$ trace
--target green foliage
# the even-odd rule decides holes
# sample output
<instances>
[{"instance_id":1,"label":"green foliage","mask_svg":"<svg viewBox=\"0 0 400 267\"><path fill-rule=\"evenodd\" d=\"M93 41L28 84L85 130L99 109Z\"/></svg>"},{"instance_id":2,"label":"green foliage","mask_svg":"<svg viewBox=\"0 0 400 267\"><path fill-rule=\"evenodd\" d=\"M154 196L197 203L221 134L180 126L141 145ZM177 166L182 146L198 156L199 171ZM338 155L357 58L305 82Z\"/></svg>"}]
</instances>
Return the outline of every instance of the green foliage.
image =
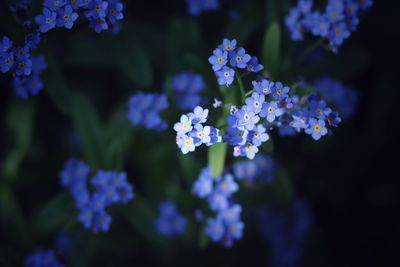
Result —
<instances>
[{"instance_id":1,"label":"green foliage","mask_svg":"<svg viewBox=\"0 0 400 267\"><path fill-rule=\"evenodd\" d=\"M33 103L25 103L17 101L12 102L9 108L7 116L7 121L6 125L13 140L13 147L9 152L2 165L1 171L5 178L9 180L13 180L16 178L22 161L25 157L28 152L30 146L34 128L35 108Z\"/></svg>"},{"instance_id":2,"label":"green foliage","mask_svg":"<svg viewBox=\"0 0 400 267\"><path fill-rule=\"evenodd\" d=\"M262 62L266 68L267 71L271 76L274 80L279 75L281 46L281 30L279 25L277 22L273 22L268 28L264 36L262 48Z\"/></svg>"}]
</instances>

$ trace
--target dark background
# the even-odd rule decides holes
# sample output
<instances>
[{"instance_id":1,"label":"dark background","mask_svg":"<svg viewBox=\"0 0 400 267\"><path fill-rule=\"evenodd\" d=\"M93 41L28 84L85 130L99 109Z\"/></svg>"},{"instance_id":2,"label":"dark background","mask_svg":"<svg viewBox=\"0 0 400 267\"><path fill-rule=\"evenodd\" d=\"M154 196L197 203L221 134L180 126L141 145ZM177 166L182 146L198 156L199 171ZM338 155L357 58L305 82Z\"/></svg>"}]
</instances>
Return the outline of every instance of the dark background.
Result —
<instances>
[{"instance_id":1,"label":"dark background","mask_svg":"<svg viewBox=\"0 0 400 267\"><path fill-rule=\"evenodd\" d=\"M281 73L281 79L293 81L296 75L304 74L306 79L328 74L358 89L359 99L356 115L342 123L333 136L316 143L304 136L292 138L275 138L274 154L281 168L285 168L293 182L293 194L307 199L314 215L314 226L305 243L305 256L300 266L400 266L399 250L400 198L398 167L398 51L400 46L397 27L398 7L393 1L375 1L374 6L361 20L358 30L345 43L337 55L328 54L321 62L307 61L300 68L291 70L292 74ZM130 94L138 90L161 91L166 76L188 68L203 73L208 83L215 87L212 74L206 60L213 48L225 37L236 37L253 55L259 55L263 36L268 25L277 19L281 22L290 1L222 1L224 10L220 12L211 12L195 18L186 15L184 1L143 1L127 2L121 35L93 34L84 24L71 31L58 30L49 34L38 50L58 60L48 65L50 70L56 64L74 91L83 92L104 124L118 117ZM136 131L120 163L113 163L88 157L81 147L83 138L76 132L74 119L62 113L53 89L46 88L39 95L27 101L18 100L13 94L9 77L0 75L0 111L2 122L0 146L2 162L18 146L15 131L32 132L27 150L21 145L24 156L18 164L17 172L9 178L6 172L2 171L2 208L0 257L4 266L18 266L29 251L42 247L49 248L64 218L71 218L64 214L37 215L55 195L63 193L58 184L57 175L64 161L71 155L83 157L96 167L107 165L122 168L135 177L160 175L151 171L156 163L160 173L170 172L174 183L162 182L150 187L145 179L134 178L135 190L142 193L154 210L157 202L171 196L184 203L189 191L190 182L197 176L193 172L187 180L177 180L182 162L173 144L169 144L174 154L168 167L158 167L170 151L161 147L175 139L173 133L148 135L144 129ZM129 220L115 219L110 233L104 236L91 237L89 233L79 232L83 239L88 239L83 255L91 265L104 266L200 265L219 266L267 265L267 249L249 223L246 227L245 238L229 251L211 244L207 249L200 249L192 241L193 234L168 245L149 242L138 230L127 230ZM16 39L21 38L23 32L10 15L4 0L0 4L0 37L6 34ZM126 51L128 57L135 58L133 66L115 66L103 52L107 51L118 59L115 50ZM33 115L31 131L19 126L24 120L12 117L12 110L23 110L27 104ZM283 27L283 61L296 56L295 49L302 45L292 43ZM238 22L230 22L228 11L231 7L243 14ZM96 44L94 55L85 57L85 44ZM147 206L131 207L137 211L132 217L146 216L141 212ZM175 121L179 112L167 114L170 123ZM195 159L199 166L206 162L199 153ZM54 222L40 219L44 216L62 218ZM181 204L188 213L196 204ZM131 145L136 141L146 144L155 141L158 145ZM132 129L124 125L120 130L130 134ZM182 196L175 192L177 188L188 191ZM92 244L112 242L112 247ZM138 59L141 53L147 54L146 60ZM44 77L46 87L53 79Z\"/></svg>"}]
</instances>

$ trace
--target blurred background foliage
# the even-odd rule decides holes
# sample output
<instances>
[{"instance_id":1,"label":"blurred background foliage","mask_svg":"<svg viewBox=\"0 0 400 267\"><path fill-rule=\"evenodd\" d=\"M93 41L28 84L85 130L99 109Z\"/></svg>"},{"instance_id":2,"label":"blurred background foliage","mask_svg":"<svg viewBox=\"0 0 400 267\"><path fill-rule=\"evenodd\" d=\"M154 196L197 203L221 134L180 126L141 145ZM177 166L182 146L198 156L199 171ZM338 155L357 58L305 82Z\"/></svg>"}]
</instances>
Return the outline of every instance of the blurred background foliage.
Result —
<instances>
[{"instance_id":1,"label":"blurred background foliage","mask_svg":"<svg viewBox=\"0 0 400 267\"><path fill-rule=\"evenodd\" d=\"M83 25L71 31L56 30L49 34L37 51L45 54L49 67L43 74L45 89L36 97L23 101L13 96L9 78L3 75L0 80L1 152L0 207L0 266L20 266L29 251L39 248L50 248L57 232L64 230L72 233L73 247L70 257L70 266L153 266L157 265L192 266L268 266L269 251L258 235L250 207L270 204L284 211L295 197L300 196L308 201L314 214L313 228L305 243L305 254L299 266L384 266L394 266L400 261L392 252L395 233L399 234L398 204L399 200L398 182L392 172L396 169L394 157L387 157L393 151L397 133L392 129L397 125L394 108L397 104L396 76L392 65L399 46L397 35L389 26L395 12L379 1L361 21L359 29L345 44L337 55L321 50L300 65L296 63L300 53L310 42L292 43L282 24L283 17L294 1L280 0L222 1L223 10L192 17L185 12L185 1L127 1L121 34L96 34ZM174 133L169 129L160 133L132 127L127 119L127 104L130 95L138 91L159 92L166 90L165 83L169 76L185 70L197 71L205 77L209 99L219 95L219 89L207 59L213 49L224 37L235 38L252 54L260 56L271 75L287 84L293 84L300 76L309 81L326 74L358 88L360 95L357 115L340 126L332 137L316 142L305 136L283 138L273 134L274 146L266 148L276 159L278 166L277 178L271 185L243 186L235 199L244 206L245 237L230 250L203 242L198 225L194 223L192 214L195 208L205 204L191 196L191 184L207 161L207 152L205 148L183 157L176 147ZM112 208L113 224L107 234L91 234L75 221L76 214L72 198L59 186L58 173L69 156L81 158L93 169L108 169L125 170L135 187L136 197L129 204ZM167 198L176 200L181 212L190 218L189 227L183 237L170 241L157 235L153 223L157 213L157 204ZM9 1L0 1L0 33L22 41L23 32L8 10ZM170 124L177 120L179 112L174 107L163 114ZM34 10L39 11L41 1L34 1ZM236 12L239 16L232 20L231 13ZM227 163L232 163L232 158L228 156Z\"/></svg>"}]
</instances>

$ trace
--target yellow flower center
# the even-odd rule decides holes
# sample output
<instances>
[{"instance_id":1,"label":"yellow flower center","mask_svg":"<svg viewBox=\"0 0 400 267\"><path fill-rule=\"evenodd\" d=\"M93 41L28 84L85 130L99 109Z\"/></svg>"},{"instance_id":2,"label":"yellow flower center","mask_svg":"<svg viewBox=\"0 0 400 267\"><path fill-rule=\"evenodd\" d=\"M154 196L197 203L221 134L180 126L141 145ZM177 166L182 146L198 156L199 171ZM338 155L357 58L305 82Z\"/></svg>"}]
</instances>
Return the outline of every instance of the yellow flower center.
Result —
<instances>
[{"instance_id":1,"label":"yellow flower center","mask_svg":"<svg viewBox=\"0 0 400 267\"><path fill-rule=\"evenodd\" d=\"M224 60L223 57L219 57L217 61L218 61L218 63L222 64Z\"/></svg>"},{"instance_id":2,"label":"yellow flower center","mask_svg":"<svg viewBox=\"0 0 400 267\"><path fill-rule=\"evenodd\" d=\"M268 110L269 113L273 113L274 112L274 108L273 107L269 107Z\"/></svg>"},{"instance_id":3,"label":"yellow flower center","mask_svg":"<svg viewBox=\"0 0 400 267\"><path fill-rule=\"evenodd\" d=\"M231 45L227 45L226 48L227 51L229 51L233 48L232 47Z\"/></svg>"},{"instance_id":4,"label":"yellow flower center","mask_svg":"<svg viewBox=\"0 0 400 267\"><path fill-rule=\"evenodd\" d=\"M188 140L185 140L185 145L190 145L191 143L190 139L186 139Z\"/></svg>"},{"instance_id":5,"label":"yellow flower center","mask_svg":"<svg viewBox=\"0 0 400 267\"><path fill-rule=\"evenodd\" d=\"M319 125L315 125L314 128L315 131L319 132L321 130L321 126Z\"/></svg>"}]
</instances>

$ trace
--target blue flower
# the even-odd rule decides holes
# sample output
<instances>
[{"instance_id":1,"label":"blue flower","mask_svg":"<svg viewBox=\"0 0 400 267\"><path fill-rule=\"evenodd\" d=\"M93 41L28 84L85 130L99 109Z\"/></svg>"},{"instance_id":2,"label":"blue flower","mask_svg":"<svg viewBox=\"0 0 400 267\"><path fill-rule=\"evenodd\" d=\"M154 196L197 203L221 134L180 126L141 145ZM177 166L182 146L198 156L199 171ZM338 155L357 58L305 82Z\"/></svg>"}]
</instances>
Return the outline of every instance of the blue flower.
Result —
<instances>
[{"instance_id":1,"label":"blue flower","mask_svg":"<svg viewBox=\"0 0 400 267\"><path fill-rule=\"evenodd\" d=\"M189 113L188 115L192 121L193 124L204 123L207 121L209 110L207 109L203 109L202 107L198 106L194 108L193 112Z\"/></svg>"},{"instance_id":2,"label":"blue flower","mask_svg":"<svg viewBox=\"0 0 400 267\"><path fill-rule=\"evenodd\" d=\"M127 180L125 172L105 171L99 170L91 181L94 190L91 194L86 186L86 181L89 171L89 167L82 162L75 159L71 159L66 162L63 170L60 173L60 181L62 186L68 188L76 203L76 206L79 211L78 219L82 224L85 229L90 229L94 232L105 232L109 230L112 219L110 215L106 212L106 208L113 204L120 203L126 203L134 197L132 185Z\"/></svg>"},{"instance_id":3,"label":"blue flower","mask_svg":"<svg viewBox=\"0 0 400 267\"><path fill-rule=\"evenodd\" d=\"M5 53L10 51L12 49L13 45L12 39L11 41L7 36L4 36L1 41L0 44L0 55L3 51Z\"/></svg>"},{"instance_id":4,"label":"blue flower","mask_svg":"<svg viewBox=\"0 0 400 267\"><path fill-rule=\"evenodd\" d=\"M73 27L74 23L77 19L79 15L76 13L74 11L70 5L68 5L63 8L60 8L58 12L57 25L59 27L64 27L68 29L70 29Z\"/></svg>"},{"instance_id":5,"label":"blue flower","mask_svg":"<svg viewBox=\"0 0 400 267\"><path fill-rule=\"evenodd\" d=\"M361 10L364 11L365 11L370 8L373 4L373 0L358 0L359 5Z\"/></svg>"},{"instance_id":6,"label":"blue flower","mask_svg":"<svg viewBox=\"0 0 400 267\"><path fill-rule=\"evenodd\" d=\"M211 174L211 171L209 167L207 167L202 170L199 175L193 186L192 190L193 194L201 198L204 198L210 195L213 191L213 179L214 179Z\"/></svg>"},{"instance_id":7,"label":"blue flower","mask_svg":"<svg viewBox=\"0 0 400 267\"><path fill-rule=\"evenodd\" d=\"M248 131L244 129L240 129L236 127L229 127L225 136L224 134L224 141L226 141L230 143L232 145L241 145L245 143L247 139Z\"/></svg>"},{"instance_id":8,"label":"blue flower","mask_svg":"<svg viewBox=\"0 0 400 267\"><path fill-rule=\"evenodd\" d=\"M341 118L340 118L338 113L336 112L332 112L328 114L327 119L328 125L332 126L333 127L337 127L340 122L341 122Z\"/></svg>"},{"instance_id":9,"label":"blue flower","mask_svg":"<svg viewBox=\"0 0 400 267\"><path fill-rule=\"evenodd\" d=\"M302 111L294 112L292 116L293 120L290 123L290 125L298 131L299 131L302 129L308 128L309 114L308 110L304 109Z\"/></svg>"},{"instance_id":10,"label":"blue flower","mask_svg":"<svg viewBox=\"0 0 400 267\"><path fill-rule=\"evenodd\" d=\"M236 222L229 223L227 227L228 230L227 233L228 238L239 239L241 239L243 235L244 223L240 221L234 221Z\"/></svg>"},{"instance_id":11,"label":"blue flower","mask_svg":"<svg viewBox=\"0 0 400 267\"><path fill-rule=\"evenodd\" d=\"M222 141L222 138L219 133L219 129L210 126L210 142L205 145L209 146Z\"/></svg>"},{"instance_id":12,"label":"blue flower","mask_svg":"<svg viewBox=\"0 0 400 267\"><path fill-rule=\"evenodd\" d=\"M250 61L251 57L250 55L245 52L244 48L238 48L238 50L236 51L232 51L232 53L230 56L230 64L234 67L240 68L242 69L247 67L247 63Z\"/></svg>"},{"instance_id":13,"label":"blue flower","mask_svg":"<svg viewBox=\"0 0 400 267\"><path fill-rule=\"evenodd\" d=\"M214 10L220 9L219 8L219 0L186 0L187 6L187 12L192 15L196 16L205 11Z\"/></svg>"},{"instance_id":14,"label":"blue flower","mask_svg":"<svg viewBox=\"0 0 400 267\"><path fill-rule=\"evenodd\" d=\"M177 236L181 235L185 232L186 228L187 222L186 218L181 215L177 209L175 204L171 201L166 201L159 204L159 215L155 222L156 230L157 228L158 233L169 238L174 238Z\"/></svg>"},{"instance_id":15,"label":"blue flower","mask_svg":"<svg viewBox=\"0 0 400 267\"><path fill-rule=\"evenodd\" d=\"M40 37L40 33L31 33L25 36L25 43L27 47L29 47L30 50L35 49L40 42L41 38Z\"/></svg>"},{"instance_id":16,"label":"blue flower","mask_svg":"<svg viewBox=\"0 0 400 267\"><path fill-rule=\"evenodd\" d=\"M45 7L53 11L56 11L62 7L66 4L66 0L45 0L43 4L44 6Z\"/></svg>"},{"instance_id":17,"label":"blue flower","mask_svg":"<svg viewBox=\"0 0 400 267\"><path fill-rule=\"evenodd\" d=\"M186 154L195 150L195 146L193 138L185 134L181 135L178 135L177 138L177 144L178 146L181 150L183 154Z\"/></svg>"},{"instance_id":18,"label":"blue flower","mask_svg":"<svg viewBox=\"0 0 400 267\"><path fill-rule=\"evenodd\" d=\"M237 192L238 188L239 188L237 184L234 180L234 177L230 174L225 174L219 181L218 185L217 186L217 191L222 194L226 196L229 196L236 192Z\"/></svg>"},{"instance_id":19,"label":"blue flower","mask_svg":"<svg viewBox=\"0 0 400 267\"><path fill-rule=\"evenodd\" d=\"M218 214L225 223L233 223L238 221L239 219L240 221L240 215L242 211L242 209L241 205L237 204L234 204L221 212L221 213Z\"/></svg>"},{"instance_id":20,"label":"blue flower","mask_svg":"<svg viewBox=\"0 0 400 267\"><path fill-rule=\"evenodd\" d=\"M262 125L260 124L256 126L255 130L251 132L252 139L252 143L256 146L260 146L262 143L267 141L268 139L269 141L269 136L266 132L266 128Z\"/></svg>"},{"instance_id":21,"label":"blue flower","mask_svg":"<svg viewBox=\"0 0 400 267\"><path fill-rule=\"evenodd\" d=\"M223 41L222 45L219 48L229 53L236 49L237 43L236 39L228 40L230 39L225 38Z\"/></svg>"},{"instance_id":22,"label":"blue flower","mask_svg":"<svg viewBox=\"0 0 400 267\"><path fill-rule=\"evenodd\" d=\"M116 0L110 0L108 1L109 3L107 17L112 24L116 23L118 21L123 19L124 17L123 12L124 6L120 1Z\"/></svg>"},{"instance_id":23,"label":"blue flower","mask_svg":"<svg viewBox=\"0 0 400 267\"><path fill-rule=\"evenodd\" d=\"M31 74L32 66L32 62L30 58L31 57L18 57L17 55L17 59L14 66L14 70L16 75L21 76L28 76Z\"/></svg>"},{"instance_id":24,"label":"blue flower","mask_svg":"<svg viewBox=\"0 0 400 267\"><path fill-rule=\"evenodd\" d=\"M228 86L232 84L234 79L234 74L235 76L234 70L228 67L224 66L221 70L217 71L216 73L218 80L218 84L220 85L224 85Z\"/></svg>"},{"instance_id":25,"label":"blue flower","mask_svg":"<svg viewBox=\"0 0 400 267\"><path fill-rule=\"evenodd\" d=\"M256 177L260 180L268 183L272 182L275 177L275 163L271 157L266 155L258 155L252 160L242 160L237 162L233 165L233 169L235 177L239 180L245 180L251 182L255 181Z\"/></svg>"},{"instance_id":26,"label":"blue flower","mask_svg":"<svg viewBox=\"0 0 400 267\"><path fill-rule=\"evenodd\" d=\"M265 102L265 98L263 94L253 93L251 96L251 97L246 98L245 102L247 106L248 107L256 114L260 113L262 108L263 103Z\"/></svg>"},{"instance_id":27,"label":"blue flower","mask_svg":"<svg viewBox=\"0 0 400 267\"><path fill-rule=\"evenodd\" d=\"M14 53L12 52L0 52L0 70L4 73L8 72L13 66L14 64Z\"/></svg>"},{"instance_id":28,"label":"blue flower","mask_svg":"<svg viewBox=\"0 0 400 267\"><path fill-rule=\"evenodd\" d=\"M214 191L212 195L209 196L208 200L211 210L216 211L221 211L225 209L229 206L228 196L222 193Z\"/></svg>"},{"instance_id":29,"label":"blue flower","mask_svg":"<svg viewBox=\"0 0 400 267\"><path fill-rule=\"evenodd\" d=\"M268 122L272 123L275 119L283 114L282 110L279 108L277 102L273 101L271 102L265 102L261 111L260 116L266 118Z\"/></svg>"},{"instance_id":30,"label":"blue flower","mask_svg":"<svg viewBox=\"0 0 400 267\"><path fill-rule=\"evenodd\" d=\"M358 1L350 0L329 0L325 8L325 12L313 11L312 9L312 1L299 0L297 6L291 9L288 15L285 19L286 26L290 33L293 40L302 40L304 33L308 32L316 36L324 37L328 39L332 51L336 52L339 46L342 45L343 41L350 36L350 31L355 31L359 22L359 15L366 9L372 5L372 0L365 1L363 0Z\"/></svg>"},{"instance_id":31,"label":"blue flower","mask_svg":"<svg viewBox=\"0 0 400 267\"><path fill-rule=\"evenodd\" d=\"M99 18L92 19L90 22L90 27L94 29L96 33L101 33L99 32L105 31L109 29L108 25L105 19L103 18L97 17Z\"/></svg>"},{"instance_id":32,"label":"blue flower","mask_svg":"<svg viewBox=\"0 0 400 267\"><path fill-rule=\"evenodd\" d=\"M205 89L205 83L202 75L191 72L182 72L172 77L172 88L174 91L177 101L176 101L178 108L183 109L192 109L197 106L201 104L202 98L197 94Z\"/></svg>"},{"instance_id":33,"label":"blue flower","mask_svg":"<svg viewBox=\"0 0 400 267\"><path fill-rule=\"evenodd\" d=\"M344 18L344 6L342 1L332 0L330 0L327 5L326 8L326 12L328 20L332 23L339 22L337 21L342 21Z\"/></svg>"},{"instance_id":34,"label":"blue flower","mask_svg":"<svg viewBox=\"0 0 400 267\"><path fill-rule=\"evenodd\" d=\"M202 127L204 126L200 124L196 124L194 127L193 131L189 134L193 139L196 146L200 146L202 144L206 144L210 143L211 139L210 136L210 132L211 130L209 126Z\"/></svg>"},{"instance_id":35,"label":"blue flower","mask_svg":"<svg viewBox=\"0 0 400 267\"><path fill-rule=\"evenodd\" d=\"M148 129L156 130L160 131L166 129L167 125L165 121L160 117L159 112L163 111L168 107L168 103L166 95L162 94L146 94L139 92L131 97L129 104L128 118L134 126L142 124L144 126Z\"/></svg>"},{"instance_id":36,"label":"blue flower","mask_svg":"<svg viewBox=\"0 0 400 267\"><path fill-rule=\"evenodd\" d=\"M294 9L291 9L288 15L285 19L285 24L287 28L291 35L291 39L297 41L304 39L303 34L303 28L304 28L301 22L301 15L300 11L296 8L292 8Z\"/></svg>"},{"instance_id":37,"label":"blue flower","mask_svg":"<svg viewBox=\"0 0 400 267\"><path fill-rule=\"evenodd\" d=\"M217 218L215 219L208 219L207 224L206 230L205 231L206 235L210 237L214 242L220 242L225 232L225 228L222 219Z\"/></svg>"},{"instance_id":38,"label":"blue flower","mask_svg":"<svg viewBox=\"0 0 400 267\"><path fill-rule=\"evenodd\" d=\"M276 82L273 88L272 89L273 96L277 99L281 99L287 97L290 89L288 86L282 86L284 85L280 82Z\"/></svg>"},{"instance_id":39,"label":"blue flower","mask_svg":"<svg viewBox=\"0 0 400 267\"><path fill-rule=\"evenodd\" d=\"M325 126L325 121L321 120L317 120L313 118L311 118L309 122L309 128L306 129L305 132L310 135L311 135L314 140L318 140L323 136L327 134L327 129Z\"/></svg>"},{"instance_id":40,"label":"blue flower","mask_svg":"<svg viewBox=\"0 0 400 267\"><path fill-rule=\"evenodd\" d=\"M253 81L252 84L255 91L260 94L268 95L272 93L272 89L274 88L274 83L266 79L262 79L261 81Z\"/></svg>"},{"instance_id":41,"label":"blue flower","mask_svg":"<svg viewBox=\"0 0 400 267\"><path fill-rule=\"evenodd\" d=\"M342 117L347 118L353 115L355 109L358 96L356 91L352 87L346 86L338 81L333 79L329 77L321 77L314 81L314 86L316 89L327 101L332 103L339 112Z\"/></svg>"},{"instance_id":42,"label":"blue flower","mask_svg":"<svg viewBox=\"0 0 400 267\"><path fill-rule=\"evenodd\" d=\"M179 134L185 134L189 132L193 129L192 123L192 119L186 115L182 115L180 118L180 122L175 123L174 126L174 130Z\"/></svg>"},{"instance_id":43,"label":"blue flower","mask_svg":"<svg viewBox=\"0 0 400 267\"><path fill-rule=\"evenodd\" d=\"M86 13L86 17L90 18L99 19L97 18L103 19L106 17L109 3L107 1L99 0L92 0L89 5L89 8L87 12Z\"/></svg>"},{"instance_id":44,"label":"blue flower","mask_svg":"<svg viewBox=\"0 0 400 267\"><path fill-rule=\"evenodd\" d=\"M264 66L260 64L259 65L258 58L256 56L252 56L250 60L247 65L247 71L256 73L259 72L264 69Z\"/></svg>"},{"instance_id":45,"label":"blue flower","mask_svg":"<svg viewBox=\"0 0 400 267\"><path fill-rule=\"evenodd\" d=\"M239 111L234 114L234 115L237 119L237 127L242 127L248 130L253 130L253 127L254 129L256 123L258 123L260 119L253 110L255 110L251 107L247 106L243 106Z\"/></svg>"},{"instance_id":46,"label":"blue flower","mask_svg":"<svg viewBox=\"0 0 400 267\"><path fill-rule=\"evenodd\" d=\"M214 49L213 55L209 57L208 61L209 61L210 64L212 64L212 68L215 72L219 71L225 66L227 62L228 52L222 50L218 48L215 51Z\"/></svg>"},{"instance_id":47,"label":"blue flower","mask_svg":"<svg viewBox=\"0 0 400 267\"><path fill-rule=\"evenodd\" d=\"M330 43L333 47L337 47L341 45L345 39L346 39L350 36L350 32L349 32L345 23L343 22L341 23L339 23L333 26L328 36L329 38Z\"/></svg>"},{"instance_id":48,"label":"blue flower","mask_svg":"<svg viewBox=\"0 0 400 267\"><path fill-rule=\"evenodd\" d=\"M309 105L310 107L310 115L319 119L325 119L328 114L331 113L331 109L327 107L326 103L324 100L320 100L318 101L310 101Z\"/></svg>"},{"instance_id":49,"label":"blue flower","mask_svg":"<svg viewBox=\"0 0 400 267\"><path fill-rule=\"evenodd\" d=\"M25 267L62 267L65 266L61 264L57 258L54 250L39 250L29 254L25 262Z\"/></svg>"},{"instance_id":50,"label":"blue flower","mask_svg":"<svg viewBox=\"0 0 400 267\"><path fill-rule=\"evenodd\" d=\"M56 12L50 10L46 8L43 9L43 14L38 15L35 17L35 21L39 26L40 31L44 33L45 33L52 29L56 26L56 16L57 16Z\"/></svg>"},{"instance_id":51,"label":"blue flower","mask_svg":"<svg viewBox=\"0 0 400 267\"><path fill-rule=\"evenodd\" d=\"M258 147L250 143L248 143L240 147L240 154L236 156L245 156L250 159L252 160L258 152L259 151Z\"/></svg>"},{"instance_id":52,"label":"blue flower","mask_svg":"<svg viewBox=\"0 0 400 267\"><path fill-rule=\"evenodd\" d=\"M93 213L92 222L92 228L93 232L105 232L109 231L112 220L112 218L106 211L102 210L98 210Z\"/></svg>"}]
</instances>

